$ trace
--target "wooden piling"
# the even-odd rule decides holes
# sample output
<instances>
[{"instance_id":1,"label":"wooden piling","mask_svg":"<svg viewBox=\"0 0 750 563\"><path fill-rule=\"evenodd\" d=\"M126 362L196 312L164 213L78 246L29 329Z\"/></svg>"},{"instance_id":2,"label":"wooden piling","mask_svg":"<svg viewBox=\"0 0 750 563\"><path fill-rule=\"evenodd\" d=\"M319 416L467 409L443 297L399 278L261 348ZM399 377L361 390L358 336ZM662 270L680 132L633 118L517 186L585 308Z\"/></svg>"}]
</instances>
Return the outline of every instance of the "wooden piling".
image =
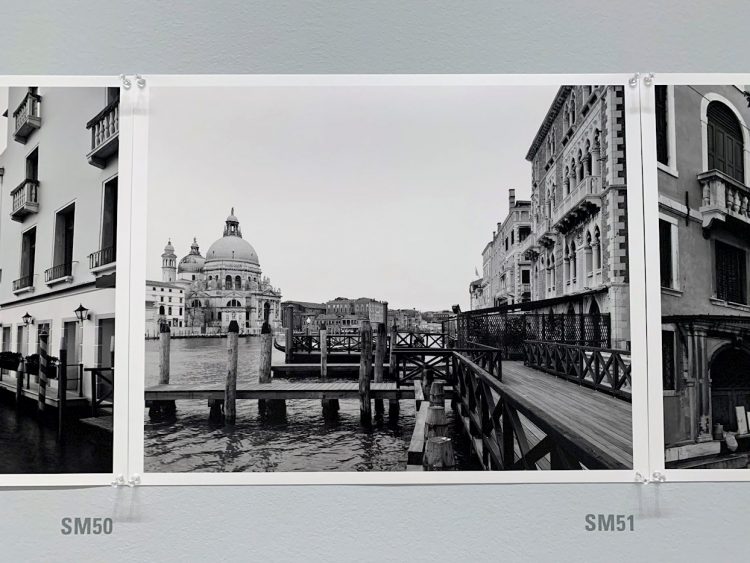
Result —
<instances>
[{"instance_id":1,"label":"wooden piling","mask_svg":"<svg viewBox=\"0 0 750 563\"><path fill-rule=\"evenodd\" d=\"M46 405L47 383L48 351L48 333L44 332L40 332L38 336L39 337L38 366L38 410L42 413L45 409Z\"/></svg>"},{"instance_id":2,"label":"wooden piling","mask_svg":"<svg viewBox=\"0 0 750 563\"><path fill-rule=\"evenodd\" d=\"M16 375L16 397L17 413L20 405L22 395L24 376L25 378L25 359L21 356L17 370Z\"/></svg>"},{"instance_id":3,"label":"wooden piling","mask_svg":"<svg viewBox=\"0 0 750 563\"><path fill-rule=\"evenodd\" d=\"M397 339L397 328L395 318L390 330L389 338L390 342L389 367L389 377L394 380L398 381L398 367L395 354ZM389 399L389 419L397 420L399 415L400 407L398 399Z\"/></svg>"},{"instance_id":4,"label":"wooden piling","mask_svg":"<svg viewBox=\"0 0 750 563\"><path fill-rule=\"evenodd\" d=\"M237 371L238 359L238 348L239 324L233 319L228 326L227 341L228 360L224 402L225 420L225 424L234 424L236 420Z\"/></svg>"},{"instance_id":5,"label":"wooden piling","mask_svg":"<svg viewBox=\"0 0 750 563\"><path fill-rule=\"evenodd\" d=\"M360 360L359 383L360 407L361 422L366 425L371 424L370 384L372 373L372 329L369 320L363 320L360 332L361 341Z\"/></svg>"},{"instance_id":6,"label":"wooden piling","mask_svg":"<svg viewBox=\"0 0 750 563\"><path fill-rule=\"evenodd\" d=\"M428 398L430 396L431 386L434 380L434 371L432 367L427 367L423 369L422 376L422 383L423 393L424 397Z\"/></svg>"},{"instance_id":7,"label":"wooden piling","mask_svg":"<svg viewBox=\"0 0 750 563\"><path fill-rule=\"evenodd\" d=\"M261 329L260 350L259 373L259 383L271 383L272 373L271 371L272 359L273 337L269 323L265 320Z\"/></svg>"},{"instance_id":8,"label":"wooden piling","mask_svg":"<svg viewBox=\"0 0 750 563\"><path fill-rule=\"evenodd\" d=\"M429 397L430 399L430 404L433 406L439 406L444 407L445 403L445 397L444 386L443 382L438 381L434 381L431 385Z\"/></svg>"},{"instance_id":9,"label":"wooden piling","mask_svg":"<svg viewBox=\"0 0 750 563\"><path fill-rule=\"evenodd\" d=\"M423 466L426 471L438 471L451 470L455 469L455 459L452 442L450 438L443 436L436 436L427 439L423 459Z\"/></svg>"},{"instance_id":10,"label":"wooden piling","mask_svg":"<svg viewBox=\"0 0 750 563\"><path fill-rule=\"evenodd\" d=\"M375 350L374 373L374 382L379 383L384 381L384 363L386 355L387 339L388 337L385 323L377 323L376 330ZM382 417L384 410L383 399L375 399L375 409L376 417Z\"/></svg>"},{"instance_id":11,"label":"wooden piling","mask_svg":"<svg viewBox=\"0 0 750 563\"><path fill-rule=\"evenodd\" d=\"M58 436L61 440L64 435L65 418L67 403L67 351L65 337L63 336L60 340L58 371L57 375L58 383Z\"/></svg>"},{"instance_id":12,"label":"wooden piling","mask_svg":"<svg viewBox=\"0 0 750 563\"><path fill-rule=\"evenodd\" d=\"M288 305L285 310L286 322L285 345L285 363L289 364L292 363L293 355L294 313L294 309L292 305Z\"/></svg>"},{"instance_id":13,"label":"wooden piling","mask_svg":"<svg viewBox=\"0 0 750 563\"><path fill-rule=\"evenodd\" d=\"M448 422L444 406L428 406L427 416L425 420L425 427L424 434L426 438L429 438L437 436L448 436Z\"/></svg>"},{"instance_id":14,"label":"wooden piling","mask_svg":"<svg viewBox=\"0 0 750 563\"><path fill-rule=\"evenodd\" d=\"M171 330L167 322L162 321L160 324L159 335L160 348L159 365L159 385L169 384L170 376L170 344ZM176 412L175 400L161 400L159 401L153 401L149 409L149 416L153 418L168 417L174 416Z\"/></svg>"},{"instance_id":15,"label":"wooden piling","mask_svg":"<svg viewBox=\"0 0 750 563\"><path fill-rule=\"evenodd\" d=\"M321 372L321 380L327 380L328 368L327 330L325 324L321 323L319 332L320 344ZM321 399L321 405L324 418L329 419L335 418L338 414L340 408L339 399Z\"/></svg>"}]
</instances>

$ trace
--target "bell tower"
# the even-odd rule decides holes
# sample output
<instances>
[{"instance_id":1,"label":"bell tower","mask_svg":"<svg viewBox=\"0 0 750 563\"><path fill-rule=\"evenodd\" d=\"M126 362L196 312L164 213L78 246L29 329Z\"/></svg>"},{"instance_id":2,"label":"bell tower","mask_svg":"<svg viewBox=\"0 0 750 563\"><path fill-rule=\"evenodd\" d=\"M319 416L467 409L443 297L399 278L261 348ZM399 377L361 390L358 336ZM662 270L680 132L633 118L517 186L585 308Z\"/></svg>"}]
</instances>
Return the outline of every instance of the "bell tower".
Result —
<instances>
[{"instance_id":1,"label":"bell tower","mask_svg":"<svg viewBox=\"0 0 750 563\"><path fill-rule=\"evenodd\" d=\"M162 261L162 282L174 282L176 278L177 262L177 257L174 252L174 248L171 243L171 239L169 239L167 245L165 246L163 254L161 255Z\"/></svg>"}]
</instances>

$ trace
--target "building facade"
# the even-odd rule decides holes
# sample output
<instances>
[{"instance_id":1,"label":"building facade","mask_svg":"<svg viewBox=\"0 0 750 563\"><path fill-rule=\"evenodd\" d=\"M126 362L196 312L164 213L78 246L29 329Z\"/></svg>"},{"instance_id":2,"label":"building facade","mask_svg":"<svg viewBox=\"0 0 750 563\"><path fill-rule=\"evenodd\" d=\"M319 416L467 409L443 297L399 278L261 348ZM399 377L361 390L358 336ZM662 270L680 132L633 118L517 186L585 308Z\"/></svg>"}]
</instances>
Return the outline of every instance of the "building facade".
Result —
<instances>
[{"instance_id":1,"label":"building facade","mask_svg":"<svg viewBox=\"0 0 750 563\"><path fill-rule=\"evenodd\" d=\"M146 315L147 321L146 330L149 335L154 335L158 333L160 323L165 321L172 329L185 327L185 288L177 283L152 280L146 280Z\"/></svg>"},{"instance_id":2,"label":"building facade","mask_svg":"<svg viewBox=\"0 0 750 563\"><path fill-rule=\"evenodd\" d=\"M627 236L627 219L624 94L620 86L563 86L558 91L526 155L532 169L530 202L517 202L514 193L510 195L510 211L483 252L482 298L488 307L487 290L492 296L492 306L526 303L538 304L538 312L589 314L609 313L611 345L618 348L630 348Z\"/></svg>"},{"instance_id":3,"label":"building facade","mask_svg":"<svg viewBox=\"0 0 750 563\"><path fill-rule=\"evenodd\" d=\"M2 350L19 352L25 355L39 353L39 333L48 333L49 354L58 357L61 338L65 338L71 372L68 386L78 385L75 363L88 367L111 367L115 329L115 273L116 263L119 121L119 88L10 88L6 113L8 136L6 149L0 156L0 315ZM90 382L83 378L83 396L91 397ZM80 321L75 312L81 306L88 311Z\"/></svg>"},{"instance_id":4,"label":"building facade","mask_svg":"<svg viewBox=\"0 0 750 563\"><path fill-rule=\"evenodd\" d=\"M153 307L159 307L160 320L166 320L176 327L182 321L186 333L199 334L222 333L226 331L231 321L237 321L242 333L259 334L264 320L268 319L273 330L281 327L281 290L272 286L270 279L262 274L257 253L250 243L243 239L239 221L232 210L225 222L223 236L214 242L203 257L196 239L192 243L188 254L178 261L170 239L162 255L162 286L147 281L147 301L151 301ZM169 304L150 299L149 291L158 297L162 297L162 289L180 289L183 294L174 293L175 298L184 300L184 309L176 302L172 307L172 315L168 313ZM161 306L166 311L162 317Z\"/></svg>"},{"instance_id":5,"label":"building facade","mask_svg":"<svg viewBox=\"0 0 750 563\"><path fill-rule=\"evenodd\" d=\"M321 316L325 315L327 307L325 303L319 303L299 301L285 301L281 303L282 312L291 306L293 313L292 320L294 332L300 332L304 330L309 330L317 332L320 327L321 320ZM283 327L286 328L287 316L282 316Z\"/></svg>"},{"instance_id":6,"label":"building facade","mask_svg":"<svg viewBox=\"0 0 750 563\"><path fill-rule=\"evenodd\" d=\"M655 86L659 205L660 270L662 317L662 363L665 438L668 464L720 452L721 430L739 431L737 408L750 409L750 262L750 108L745 86L701 86Z\"/></svg>"}]
</instances>

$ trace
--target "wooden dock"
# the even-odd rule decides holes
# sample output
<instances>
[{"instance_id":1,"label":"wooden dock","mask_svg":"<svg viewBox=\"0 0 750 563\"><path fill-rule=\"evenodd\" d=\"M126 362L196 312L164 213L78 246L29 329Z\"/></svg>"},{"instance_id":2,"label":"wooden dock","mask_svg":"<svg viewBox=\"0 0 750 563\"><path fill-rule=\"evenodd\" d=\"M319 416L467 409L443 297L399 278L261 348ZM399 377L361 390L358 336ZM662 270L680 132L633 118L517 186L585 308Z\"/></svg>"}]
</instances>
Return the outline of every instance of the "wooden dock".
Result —
<instances>
[{"instance_id":1,"label":"wooden dock","mask_svg":"<svg viewBox=\"0 0 750 563\"><path fill-rule=\"evenodd\" d=\"M320 363L295 363L293 364L276 364L272 365L271 370L275 378L321 378L321 368ZM327 377L332 378L357 378L359 373L360 366L359 363L332 363L327 365ZM384 364L384 373L385 377L389 377L390 372L388 364Z\"/></svg>"},{"instance_id":2,"label":"wooden dock","mask_svg":"<svg viewBox=\"0 0 750 563\"><path fill-rule=\"evenodd\" d=\"M89 405L88 399L84 397L80 397L77 392L68 391L66 395L67 407L85 407ZM15 395L16 391L16 380L15 375L9 375L5 374L0 382L0 389L11 393ZM24 385L21 393L23 397L34 401L38 401L39 393L39 385L32 381L28 388ZM45 399L45 404L54 408L58 408L59 400L57 390L52 390L48 387Z\"/></svg>"},{"instance_id":3,"label":"wooden dock","mask_svg":"<svg viewBox=\"0 0 750 563\"><path fill-rule=\"evenodd\" d=\"M339 381L335 382L261 383L237 384L236 399L360 399L358 382ZM203 399L214 399L223 400L225 395L225 383L207 384L170 384L149 386L145 391L145 401L152 401ZM414 399L414 389L410 387L397 387L396 382L384 382L382 383L371 383L370 394L372 399Z\"/></svg>"}]
</instances>

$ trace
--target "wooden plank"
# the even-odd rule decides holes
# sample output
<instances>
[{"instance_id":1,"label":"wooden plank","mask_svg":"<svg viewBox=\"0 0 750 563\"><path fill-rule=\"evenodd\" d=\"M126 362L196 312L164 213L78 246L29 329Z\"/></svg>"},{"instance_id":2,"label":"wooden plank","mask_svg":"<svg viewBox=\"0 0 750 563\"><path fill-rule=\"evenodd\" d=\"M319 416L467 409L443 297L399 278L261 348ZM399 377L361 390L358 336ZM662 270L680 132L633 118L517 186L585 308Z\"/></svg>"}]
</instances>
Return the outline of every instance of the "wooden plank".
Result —
<instances>
[{"instance_id":1,"label":"wooden plank","mask_svg":"<svg viewBox=\"0 0 750 563\"><path fill-rule=\"evenodd\" d=\"M425 423L429 407L429 403L423 401L420 406L415 419L415 425L408 451L407 458L407 464L421 465L423 456L425 439Z\"/></svg>"}]
</instances>

